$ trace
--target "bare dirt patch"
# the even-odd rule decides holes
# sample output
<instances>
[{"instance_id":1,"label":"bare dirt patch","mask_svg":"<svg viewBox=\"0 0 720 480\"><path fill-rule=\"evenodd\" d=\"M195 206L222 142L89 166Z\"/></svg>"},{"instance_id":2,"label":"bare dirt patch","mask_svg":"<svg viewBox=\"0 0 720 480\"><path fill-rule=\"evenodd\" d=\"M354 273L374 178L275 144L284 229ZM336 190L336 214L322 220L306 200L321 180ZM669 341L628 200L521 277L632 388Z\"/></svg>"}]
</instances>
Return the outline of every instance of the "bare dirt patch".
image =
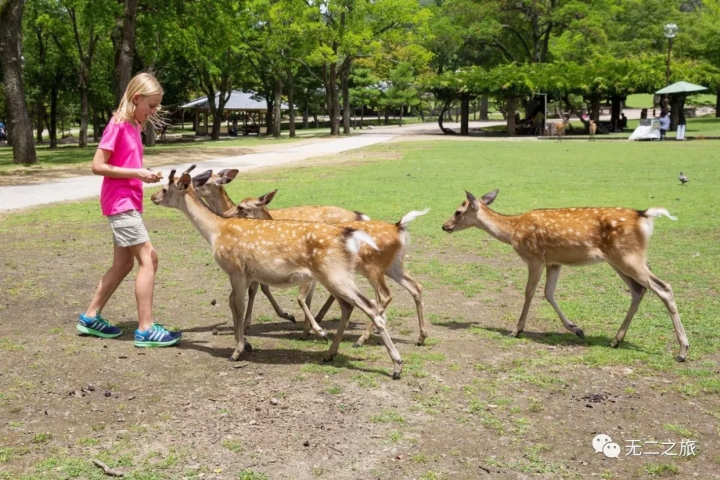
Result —
<instances>
[{"instance_id":1,"label":"bare dirt patch","mask_svg":"<svg viewBox=\"0 0 720 480\"><path fill-rule=\"evenodd\" d=\"M675 377L635 367L594 367L571 361L588 348L571 335L563 346L544 345L541 337L563 331L559 321L547 331L530 317L528 337L518 340L501 336L512 327L503 317L520 313L522 286L508 287L513 295L467 297L426 275L415 275L426 284L425 305L432 323L427 346L416 347L417 325L414 302L407 293L393 286L396 295L388 313L389 328L406 364L401 381L390 380L390 360L375 336L361 349L351 348L367 321L357 312L337 358L327 365L320 360L328 345L316 339L301 340L301 325L278 319L259 295L250 340L255 350L236 363L226 361L233 350L226 276L214 265L204 241L178 216L150 217L146 220L161 260L155 299L157 319L184 331L184 339L178 348L141 351L132 346L132 332L136 325L132 277L123 282L104 313L126 332L116 341L76 336L75 322L107 265L110 247L106 226L67 223L61 232L52 224L37 224L1 234L0 278L0 478L71 478L104 478L92 458L137 477L227 479L233 478L342 479L375 478L641 478L651 475L675 475L679 478L717 478L719 400L711 395L684 396L674 388ZM643 444L646 455L626 456L625 447L633 440L677 443L672 453L679 454L681 439L696 440L695 456L650 455L660 444ZM607 434L624 449L619 459L593 451L591 441L598 434ZM423 248L423 255L437 255L444 263L461 265L469 258ZM277 292L279 303L299 317L293 294ZM337 327L337 309L323 325L331 332ZM318 290L315 309L325 298Z\"/></svg>"}]
</instances>

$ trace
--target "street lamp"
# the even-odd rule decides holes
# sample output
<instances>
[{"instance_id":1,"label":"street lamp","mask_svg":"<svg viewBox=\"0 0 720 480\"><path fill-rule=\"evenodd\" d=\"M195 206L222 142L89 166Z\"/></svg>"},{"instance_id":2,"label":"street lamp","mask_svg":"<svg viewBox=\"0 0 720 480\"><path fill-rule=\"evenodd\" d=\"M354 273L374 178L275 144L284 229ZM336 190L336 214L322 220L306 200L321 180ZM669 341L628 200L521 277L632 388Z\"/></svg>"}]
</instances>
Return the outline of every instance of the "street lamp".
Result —
<instances>
[{"instance_id":1,"label":"street lamp","mask_svg":"<svg viewBox=\"0 0 720 480\"><path fill-rule=\"evenodd\" d=\"M675 38L679 30L678 26L673 23L669 23L664 26L663 32L665 37L668 39L668 54L667 58L666 79L666 86L669 85L670 72L671 52L673 38Z\"/></svg>"}]
</instances>

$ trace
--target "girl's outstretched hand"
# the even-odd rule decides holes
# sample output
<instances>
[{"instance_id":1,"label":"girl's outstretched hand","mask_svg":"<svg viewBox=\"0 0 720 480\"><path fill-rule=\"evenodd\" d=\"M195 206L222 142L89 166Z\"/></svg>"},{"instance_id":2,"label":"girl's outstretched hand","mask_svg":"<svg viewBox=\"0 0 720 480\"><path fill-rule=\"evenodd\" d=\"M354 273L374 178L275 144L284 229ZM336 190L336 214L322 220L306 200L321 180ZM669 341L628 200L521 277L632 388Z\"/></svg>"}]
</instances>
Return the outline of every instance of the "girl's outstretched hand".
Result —
<instances>
[{"instance_id":1,"label":"girl's outstretched hand","mask_svg":"<svg viewBox=\"0 0 720 480\"><path fill-rule=\"evenodd\" d=\"M141 169L138 174L138 178L145 183L155 183L159 182L162 178L162 172L154 172L150 170L146 169Z\"/></svg>"}]
</instances>

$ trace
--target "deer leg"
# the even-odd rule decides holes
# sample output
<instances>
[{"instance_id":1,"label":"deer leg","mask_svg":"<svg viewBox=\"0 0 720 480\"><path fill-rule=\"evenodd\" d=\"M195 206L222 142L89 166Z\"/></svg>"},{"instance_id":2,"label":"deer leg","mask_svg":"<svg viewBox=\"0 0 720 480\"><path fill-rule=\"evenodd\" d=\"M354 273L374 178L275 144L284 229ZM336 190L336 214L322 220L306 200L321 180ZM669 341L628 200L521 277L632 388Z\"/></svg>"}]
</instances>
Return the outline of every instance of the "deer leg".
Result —
<instances>
[{"instance_id":1,"label":"deer leg","mask_svg":"<svg viewBox=\"0 0 720 480\"><path fill-rule=\"evenodd\" d=\"M404 272L402 265L396 261L386 273L389 277L399 285L407 290L412 296L415 301L419 324L419 336L416 345L420 346L424 345L424 341L428 336L425 325L424 312L424 305L422 295L423 286Z\"/></svg>"},{"instance_id":2,"label":"deer leg","mask_svg":"<svg viewBox=\"0 0 720 480\"><path fill-rule=\"evenodd\" d=\"M373 273L373 274L367 276L374 288L378 305L382 305L386 307L391 297L390 292L384 277L384 272L380 272L377 274ZM372 333L375 325L369 321L364 331L353 346L355 348L359 348L365 343ZM385 317L383 310L382 316Z\"/></svg>"},{"instance_id":3,"label":"deer leg","mask_svg":"<svg viewBox=\"0 0 720 480\"><path fill-rule=\"evenodd\" d=\"M618 332L609 345L616 349L622 341L639 306L647 290L647 289L635 280L615 268L615 270L623 281L626 283L629 288L631 295L631 304L624 320Z\"/></svg>"},{"instance_id":4,"label":"deer leg","mask_svg":"<svg viewBox=\"0 0 720 480\"><path fill-rule=\"evenodd\" d=\"M316 321L322 321L322 320L327 313L330 307L336 299L331 295L330 295L321 309L316 316Z\"/></svg>"},{"instance_id":5,"label":"deer leg","mask_svg":"<svg viewBox=\"0 0 720 480\"><path fill-rule=\"evenodd\" d=\"M380 313L376 304L371 300L362 295L355 285L351 277L344 282L344 286L338 282L329 288L327 284L325 286L339 301L342 299L354 306L358 308L370 317L380 334L382 340L393 362L394 369L392 379L399 379L402 371L402 359L393 342L386 328L386 322Z\"/></svg>"},{"instance_id":6,"label":"deer leg","mask_svg":"<svg viewBox=\"0 0 720 480\"><path fill-rule=\"evenodd\" d=\"M251 324L254 302L255 297L259 286L259 282L251 282L248 291L248 298L244 321L244 331L245 335L248 335Z\"/></svg>"},{"instance_id":7,"label":"deer leg","mask_svg":"<svg viewBox=\"0 0 720 480\"><path fill-rule=\"evenodd\" d=\"M509 336L518 337L523 332L530 306L532 300L540 280L542 273L543 265L539 263L528 263L528 280L525 291L525 300L522 312L518 322L515 328Z\"/></svg>"},{"instance_id":8,"label":"deer leg","mask_svg":"<svg viewBox=\"0 0 720 480\"><path fill-rule=\"evenodd\" d=\"M297 297L298 302L305 315L304 331L302 335L306 336L309 332L309 326L322 338L327 341L327 334L317 323L312 314L306 302L308 292L312 287L315 281L303 283L300 287Z\"/></svg>"},{"instance_id":9,"label":"deer leg","mask_svg":"<svg viewBox=\"0 0 720 480\"><path fill-rule=\"evenodd\" d=\"M341 320L331 345L323 360L324 361L331 361L337 353L345 330L348 324L353 309L353 305L342 299L338 299L338 303L341 310Z\"/></svg>"},{"instance_id":10,"label":"deer leg","mask_svg":"<svg viewBox=\"0 0 720 480\"><path fill-rule=\"evenodd\" d=\"M676 359L681 362L685 362L689 349L689 345L685 331L681 321L670 285L664 282L651 273L644 260L645 259L633 259L629 261L624 259L617 267L623 273L629 276L636 281L642 286L652 291L658 295L666 307L673 323L674 328L677 339L680 345L680 354Z\"/></svg>"},{"instance_id":11,"label":"deer leg","mask_svg":"<svg viewBox=\"0 0 720 480\"><path fill-rule=\"evenodd\" d=\"M554 293L559 277L561 269L561 265L550 265L546 267L546 275L545 296L547 300L553 307L560 318L565 328L579 337L584 340L585 337L582 329L578 327L567 319L561 310L554 297Z\"/></svg>"},{"instance_id":12,"label":"deer leg","mask_svg":"<svg viewBox=\"0 0 720 480\"><path fill-rule=\"evenodd\" d=\"M244 350L251 351L252 348L249 342L245 342L245 330L243 325L239 324L240 319L244 319L245 307L245 297L248 287L248 283L245 278L241 277L231 278L233 292L230 297L234 305L234 313L237 319L234 326L235 330L236 347L230 358L231 361L238 361Z\"/></svg>"},{"instance_id":13,"label":"deer leg","mask_svg":"<svg viewBox=\"0 0 720 480\"><path fill-rule=\"evenodd\" d=\"M271 304L274 310L279 317L292 322L297 323L294 315L288 313L283 310L281 306L277 303L268 286L263 284L261 287L263 293L267 298Z\"/></svg>"}]
</instances>

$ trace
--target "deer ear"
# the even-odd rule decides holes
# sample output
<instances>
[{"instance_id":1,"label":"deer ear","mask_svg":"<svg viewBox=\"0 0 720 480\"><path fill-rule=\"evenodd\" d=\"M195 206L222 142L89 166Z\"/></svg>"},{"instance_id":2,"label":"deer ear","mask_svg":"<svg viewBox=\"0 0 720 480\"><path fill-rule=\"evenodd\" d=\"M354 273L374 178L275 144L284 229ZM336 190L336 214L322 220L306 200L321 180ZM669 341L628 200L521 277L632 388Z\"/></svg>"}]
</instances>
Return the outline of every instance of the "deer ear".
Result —
<instances>
[{"instance_id":1,"label":"deer ear","mask_svg":"<svg viewBox=\"0 0 720 480\"><path fill-rule=\"evenodd\" d=\"M260 205L264 206L268 204L272 201L274 197L277 192L277 189L274 190L264 195L259 198L257 203Z\"/></svg>"},{"instance_id":2,"label":"deer ear","mask_svg":"<svg viewBox=\"0 0 720 480\"><path fill-rule=\"evenodd\" d=\"M218 174L221 178L221 184L227 184L233 181L236 177L239 171L238 169L225 169L218 173Z\"/></svg>"},{"instance_id":3,"label":"deer ear","mask_svg":"<svg viewBox=\"0 0 720 480\"><path fill-rule=\"evenodd\" d=\"M189 174L185 173L184 172L177 182L177 187L182 190L186 190L189 186L191 184L192 180Z\"/></svg>"},{"instance_id":4,"label":"deer ear","mask_svg":"<svg viewBox=\"0 0 720 480\"><path fill-rule=\"evenodd\" d=\"M474 207L477 208L477 203L476 205L477 200L476 198L473 194L466 190L466 195L469 205Z\"/></svg>"},{"instance_id":5,"label":"deer ear","mask_svg":"<svg viewBox=\"0 0 720 480\"><path fill-rule=\"evenodd\" d=\"M192 183L194 187L196 189L201 187L206 184L209 179L211 178L212 174L212 170L208 170L198 175L197 175L193 178L192 179Z\"/></svg>"},{"instance_id":6,"label":"deer ear","mask_svg":"<svg viewBox=\"0 0 720 480\"><path fill-rule=\"evenodd\" d=\"M487 206L491 204L495 199L499 192L497 189L484 195L481 199L482 203Z\"/></svg>"}]
</instances>

